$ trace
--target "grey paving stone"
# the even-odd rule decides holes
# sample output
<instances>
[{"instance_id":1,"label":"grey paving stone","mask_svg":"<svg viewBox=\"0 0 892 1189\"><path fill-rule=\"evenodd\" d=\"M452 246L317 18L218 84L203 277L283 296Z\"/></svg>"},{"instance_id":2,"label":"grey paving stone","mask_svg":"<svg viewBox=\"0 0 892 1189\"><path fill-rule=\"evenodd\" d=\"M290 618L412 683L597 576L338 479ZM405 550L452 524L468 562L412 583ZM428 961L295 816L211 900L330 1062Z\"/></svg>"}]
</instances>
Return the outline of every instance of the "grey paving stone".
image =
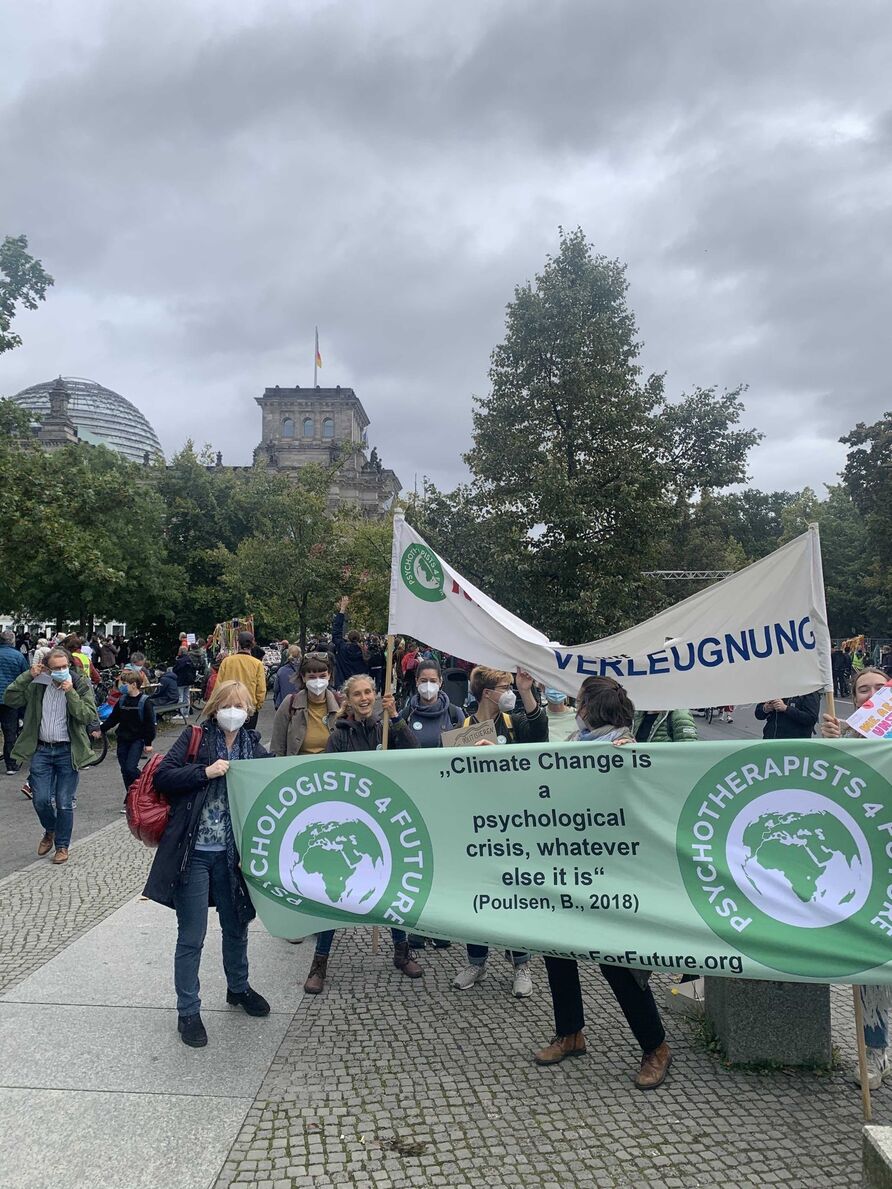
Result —
<instances>
[{"instance_id":1,"label":"grey paving stone","mask_svg":"<svg viewBox=\"0 0 892 1189\"><path fill-rule=\"evenodd\" d=\"M250 1099L202 1098L57 1090L4 1088L0 1092L0 1185L5 1189L45 1189L55 1183L91 1189L177 1189L206 1189L209 1168L218 1168L226 1154L230 1135L241 1123Z\"/></svg>"}]
</instances>

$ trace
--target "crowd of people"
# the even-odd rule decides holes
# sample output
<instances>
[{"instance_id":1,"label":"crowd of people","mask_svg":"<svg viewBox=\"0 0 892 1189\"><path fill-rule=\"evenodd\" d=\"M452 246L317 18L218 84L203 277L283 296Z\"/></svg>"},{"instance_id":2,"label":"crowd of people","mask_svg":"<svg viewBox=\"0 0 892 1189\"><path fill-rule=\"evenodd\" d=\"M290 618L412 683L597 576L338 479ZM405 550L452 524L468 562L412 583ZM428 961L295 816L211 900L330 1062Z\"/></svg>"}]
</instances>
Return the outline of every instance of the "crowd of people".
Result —
<instances>
[{"instance_id":1,"label":"crowd of people","mask_svg":"<svg viewBox=\"0 0 892 1189\"><path fill-rule=\"evenodd\" d=\"M596 746L695 741L699 735L691 710L636 709L622 685L611 677L588 677L577 692L541 687L521 667L512 673L444 656L416 641L398 640L393 655L393 688L386 688L386 658L382 640L348 629L349 598L340 601L330 631L304 649L283 639L264 651L249 631L240 632L229 654L211 639L200 645L183 634L166 670L153 674L141 649L123 649L120 642L79 637L18 643L11 632L0 636L0 688L6 771L14 775L18 763L30 765L28 786L43 832L36 851L61 866L69 857L79 772L96 760L95 741L113 731L125 794L140 774L139 761L153 752L159 706L177 705L188 718L197 681L203 701L196 726L189 725L173 743L154 773L155 787L170 800L170 813L145 889L146 896L176 910L178 928L174 962L179 1034L186 1045L201 1048L208 1040L200 1012L199 969L211 903L219 913L228 1001L256 1017L269 1014L269 1003L249 985L248 925L255 913L242 875L229 811L226 778L232 760L380 750L386 730L392 749L441 747L443 732L489 721L499 744L577 740ZM642 1052L635 1085L652 1090L665 1081L672 1057L646 971L602 965L601 970ZM555 1036L534 1055L538 1065L553 1065L586 1052L583 1003L575 960L547 957L545 963L554 1012ZM766 739L810 738L819 722L821 694L772 697L754 708ZM892 1075L888 1054L888 1004L881 988L864 988L871 1087ZM448 947L451 942L392 929L393 965L403 976L416 980L424 975L420 957L425 946ZM456 991L469 992L488 975L489 947L476 943L465 946L465 963L451 982ZM328 977L336 931L317 933L305 993L321 994ZM853 698L857 707L890 678L890 670L858 664L852 656ZM508 951L512 995L523 1000L534 992L528 951ZM270 688L275 709L269 748L263 746L256 722ZM828 739L851 733L838 718L824 714L819 732ZM114 677L99 708L93 693L109 668Z\"/></svg>"}]
</instances>

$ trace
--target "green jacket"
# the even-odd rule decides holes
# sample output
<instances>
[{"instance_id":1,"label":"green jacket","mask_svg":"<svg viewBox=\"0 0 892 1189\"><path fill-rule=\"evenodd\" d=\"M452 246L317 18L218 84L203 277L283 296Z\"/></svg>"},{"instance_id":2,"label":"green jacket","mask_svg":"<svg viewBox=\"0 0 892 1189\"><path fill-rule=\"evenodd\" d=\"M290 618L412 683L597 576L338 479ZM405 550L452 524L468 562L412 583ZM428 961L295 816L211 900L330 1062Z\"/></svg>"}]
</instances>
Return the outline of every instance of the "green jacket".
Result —
<instances>
[{"instance_id":1,"label":"green jacket","mask_svg":"<svg viewBox=\"0 0 892 1189\"><path fill-rule=\"evenodd\" d=\"M72 766L77 770L96 762L98 757L91 747L88 728L98 721L95 702L89 681L82 674L73 674L73 688L66 693L68 730L71 743ZM13 758L26 763L37 750L45 685L35 684L30 669L22 674L7 687L3 700L7 706L25 708L23 728L12 751Z\"/></svg>"},{"instance_id":2,"label":"green jacket","mask_svg":"<svg viewBox=\"0 0 892 1189\"><path fill-rule=\"evenodd\" d=\"M678 708L678 710L658 712L651 726L647 739L639 739L638 732L644 717L644 712L637 712L634 719L633 732L638 742L659 743L682 741L696 741L698 737L697 728L690 710Z\"/></svg>"}]
</instances>

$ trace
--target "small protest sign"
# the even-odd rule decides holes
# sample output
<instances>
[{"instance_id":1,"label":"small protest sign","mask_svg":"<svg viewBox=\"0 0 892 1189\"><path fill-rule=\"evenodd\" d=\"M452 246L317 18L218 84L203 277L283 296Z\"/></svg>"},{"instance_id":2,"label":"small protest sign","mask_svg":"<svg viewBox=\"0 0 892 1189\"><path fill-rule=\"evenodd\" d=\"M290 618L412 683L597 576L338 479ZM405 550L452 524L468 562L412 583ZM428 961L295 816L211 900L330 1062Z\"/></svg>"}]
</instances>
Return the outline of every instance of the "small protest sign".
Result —
<instances>
[{"instance_id":1,"label":"small protest sign","mask_svg":"<svg viewBox=\"0 0 892 1189\"><path fill-rule=\"evenodd\" d=\"M863 736L874 738L892 738L892 681L884 686L849 717L846 722Z\"/></svg>"},{"instance_id":2,"label":"small protest sign","mask_svg":"<svg viewBox=\"0 0 892 1189\"><path fill-rule=\"evenodd\" d=\"M488 741L493 744L497 744L497 736L492 719L484 722L442 732L441 738L443 747L464 747L473 746L482 740Z\"/></svg>"}]
</instances>

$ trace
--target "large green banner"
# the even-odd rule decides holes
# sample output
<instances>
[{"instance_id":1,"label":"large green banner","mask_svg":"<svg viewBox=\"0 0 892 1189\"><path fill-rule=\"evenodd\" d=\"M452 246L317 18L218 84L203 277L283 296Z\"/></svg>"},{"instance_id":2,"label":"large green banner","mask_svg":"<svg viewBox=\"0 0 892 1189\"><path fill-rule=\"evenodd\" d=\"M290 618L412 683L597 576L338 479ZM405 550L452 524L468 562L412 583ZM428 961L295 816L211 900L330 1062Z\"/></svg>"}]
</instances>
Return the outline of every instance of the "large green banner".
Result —
<instances>
[{"instance_id":1,"label":"large green banner","mask_svg":"<svg viewBox=\"0 0 892 1189\"><path fill-rule=\"evenodd\" d=\"M243 871L260 918L271 933L288 938L322 928L375 924L402 927L422 934L646 968L776 979L892 983L892 743L796 741L607 746L587 743L330 755L232 763L227 782Z\"/></svg>"}]
</instances>

